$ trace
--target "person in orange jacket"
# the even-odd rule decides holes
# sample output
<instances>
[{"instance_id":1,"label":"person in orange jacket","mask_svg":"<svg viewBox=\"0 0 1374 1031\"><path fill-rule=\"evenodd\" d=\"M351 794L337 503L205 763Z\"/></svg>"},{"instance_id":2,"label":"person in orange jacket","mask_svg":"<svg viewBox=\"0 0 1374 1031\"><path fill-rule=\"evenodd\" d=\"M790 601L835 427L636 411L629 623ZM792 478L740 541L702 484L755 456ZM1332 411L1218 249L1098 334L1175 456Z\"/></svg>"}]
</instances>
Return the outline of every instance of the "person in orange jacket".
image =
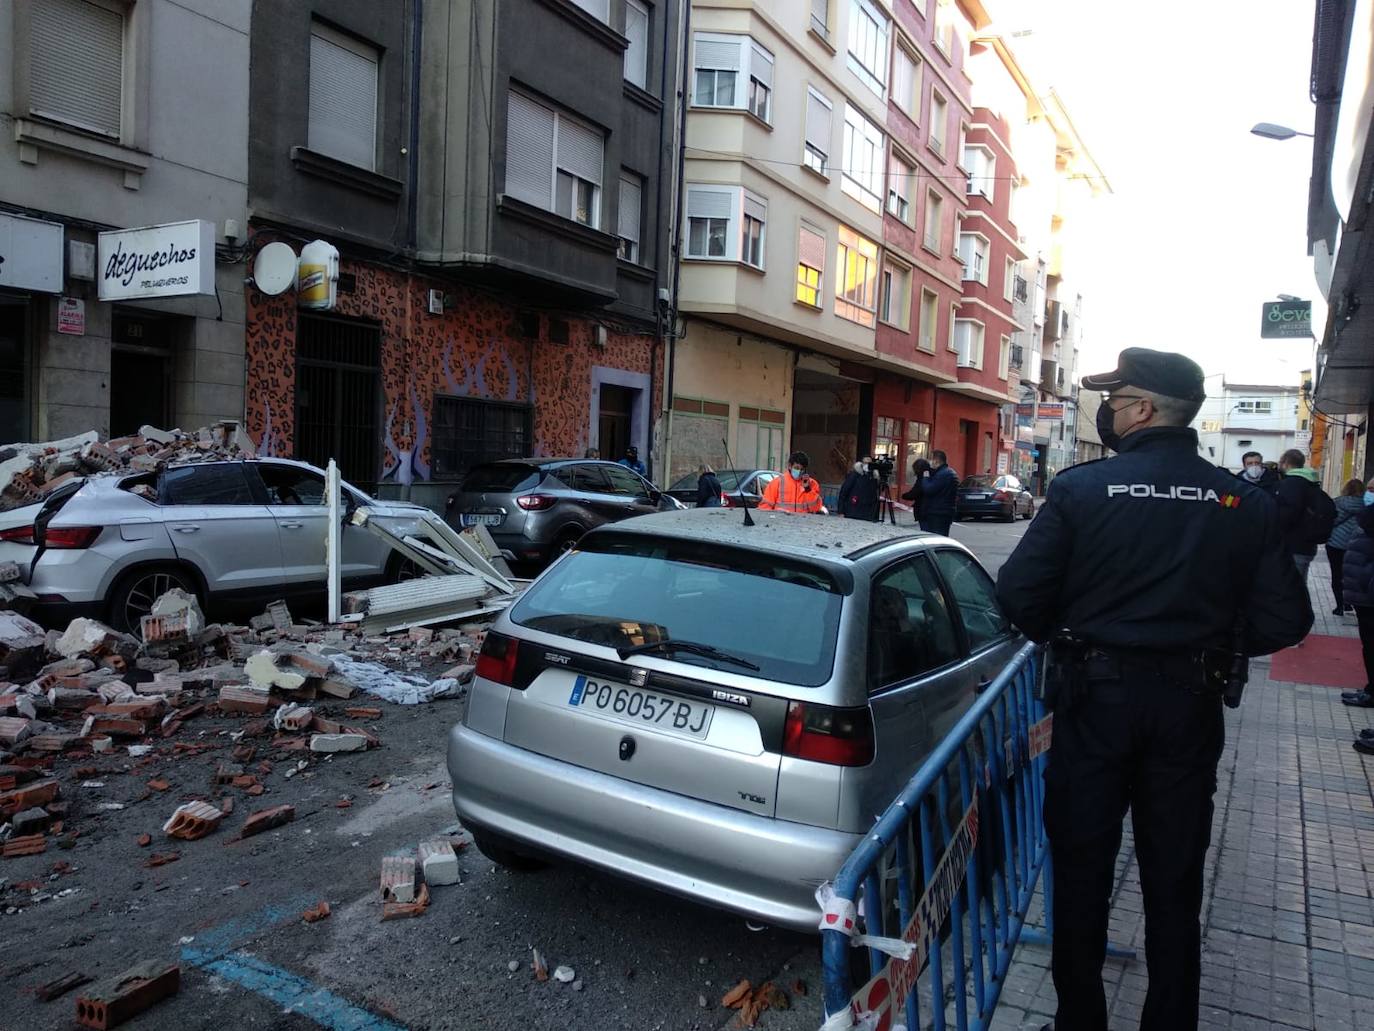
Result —
<instances>
[{"instance_id":1,"label":"person in orange jacket","mask_svg":"<svg viewBox=\"0 0 1374 1031\"><path fill-rule=\"evenodd\" d=\"M805 452L798 451L789 456L788 471L783 476L772 479L766 487L758 507L762 510L777 511L795 514L816 514L825 512L818 483L808 475L809 457Z\"/></svg>"}]
</instances>

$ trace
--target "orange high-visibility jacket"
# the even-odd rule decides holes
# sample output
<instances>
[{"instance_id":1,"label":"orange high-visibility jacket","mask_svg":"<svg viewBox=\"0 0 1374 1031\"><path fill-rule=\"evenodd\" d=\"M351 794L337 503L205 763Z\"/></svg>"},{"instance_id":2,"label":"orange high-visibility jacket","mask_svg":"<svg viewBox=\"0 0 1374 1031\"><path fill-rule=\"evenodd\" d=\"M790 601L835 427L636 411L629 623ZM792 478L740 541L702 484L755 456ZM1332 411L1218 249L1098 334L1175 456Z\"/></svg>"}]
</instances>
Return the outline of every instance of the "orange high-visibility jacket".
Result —
<instances>
[{"instance_id":1,"label":"orange high-visibility jacket","mask_svg":"<svg viewBox=\"0 0 1374 1031\"><path fill-rule=\"evenodd\" d=\"M769 481L765 489L758 507L763 510L773 510L795 514L808 514L821 513L823 506L818 482L808 477L795 481L788 472Z\"/></svg>"}]
</instances>

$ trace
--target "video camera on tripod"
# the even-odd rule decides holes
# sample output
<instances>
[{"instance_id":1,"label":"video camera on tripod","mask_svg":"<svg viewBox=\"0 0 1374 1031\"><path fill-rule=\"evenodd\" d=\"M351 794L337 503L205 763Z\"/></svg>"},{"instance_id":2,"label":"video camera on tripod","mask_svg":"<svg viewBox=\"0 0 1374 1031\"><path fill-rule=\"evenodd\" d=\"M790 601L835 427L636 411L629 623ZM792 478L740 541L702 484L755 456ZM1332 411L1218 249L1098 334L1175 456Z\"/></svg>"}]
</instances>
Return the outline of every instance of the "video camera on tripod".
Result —
<instances>
[{"instance_id":1,"label":"video camera on tripod","mask_svg":"<svg viewBox=\"0 0 1374 1031\"><path fill-rule=\"evenodd\" d=\"M893 459L884 455L878 455L868 460L866 466L868 473L876 478L882 485L887 485L895 469L895 463Z\"/></svg>"}]
</instances>

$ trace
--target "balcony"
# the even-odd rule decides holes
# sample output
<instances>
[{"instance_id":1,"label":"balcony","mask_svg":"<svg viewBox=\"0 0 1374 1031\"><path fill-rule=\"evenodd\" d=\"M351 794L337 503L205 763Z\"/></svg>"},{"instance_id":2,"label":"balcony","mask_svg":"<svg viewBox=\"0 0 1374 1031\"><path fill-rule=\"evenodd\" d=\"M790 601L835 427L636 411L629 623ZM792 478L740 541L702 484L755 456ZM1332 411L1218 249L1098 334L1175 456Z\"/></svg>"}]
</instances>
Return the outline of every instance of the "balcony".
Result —
<instances>
[{"instance_id":1,"label":"balcony","mask_svg":"<svg viewBox=\"0 0 1374 1031\"><path fill-rule=\"evenodd\" d=\"M1052 300L1047 302L1045 310L1045 319L1044 340L1049 341L1058 341L1063 336L1064 311L1059 301Z\"/></svg>"}]
</instances>

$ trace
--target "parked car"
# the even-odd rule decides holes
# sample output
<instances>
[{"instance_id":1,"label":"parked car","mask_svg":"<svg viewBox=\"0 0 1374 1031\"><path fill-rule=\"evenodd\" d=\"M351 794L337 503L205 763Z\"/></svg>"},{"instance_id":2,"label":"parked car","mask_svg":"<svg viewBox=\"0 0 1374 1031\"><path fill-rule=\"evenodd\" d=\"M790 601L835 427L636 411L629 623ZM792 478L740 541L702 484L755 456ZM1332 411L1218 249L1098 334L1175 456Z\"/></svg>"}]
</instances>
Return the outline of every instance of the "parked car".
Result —
<instances>
[{"instance_id":1,"label":"parked car","mask_svg":"<svg viewBox=\"0 0 1374 1031\"><path fill-rule=\"evenodd\" d=\"M744 527L737 511L710 509L615 524L593 531L531 586L485 637L466 713L449 737L448 762L456 812L485 856L512 868L536 866L544 856L563 857L774 925L815 933L818 916L813 891L839 868L854 845L1022 643L997 604L993 581L970 552L955 541L866 522L804 519L762 512Z\"/></svg>"},{"instance_id":2,"label":"parked car","mask_svg":"<svg viewBox=\"0 0 1374 1031\"><path fill-rule=\"evenodd\" d=\"M763 469L747 469L743 470L719 470L716 474L722 486L722 503L724 507L756 508L768 483L782 474L776 471ZM695 507L698 485L697 473L692 473L675 482L666 492L689 507Z\"/></svg>"},{"instance_id":3,"label":"parked car","mask_svg":"<svg viewBox=\"0 0 1374 1031\"><path fill-rule=\"evenodd\" d=\"M156 473L98 476L65 484L42 502L0 514L0 560L19 563L23 580L36 594L35 618L57 625L81 614L102 619L118 629L136 633L157 596L176 586L195 594L206 608L249 608L280 598L312 601L324 598L327 507L322 470L289 460L241 460L172 466ZM351 588L396 580L406 573L404 560L368 530L345 524L341 536L343 581ZM408 503L379 501L344 483L341 497L348 509L368 505L381 523L396 532L413 532L422 508Z\"/></svg>"},{"instance_id":4,"label":"parked car","mask_svg":"<svg viewBox=\"0 0 1374 1031\"><path fill-rule=\"evenodd\" d=\"M644 514L683 508L682 504L627 467L609 461L571 459L509 459L475 466L463 479L459 490L447 499L446 520L456 528L484 524L498 547L520 562L547 562L573 547L590 528Z\"/></svg>"},{"instance_id":5,"label":"parked car","mask_svg":"<svg viewBox=\"0 0 1374 1031\"><path fill-rule=\"evenodd\" d=\"M1015 476L1005 475L995 477L985 474L966 477L959 486L956 501L956 519L994 517L1010 523L1019 516L1028 520L1034 516L1034 497Z\"/></svg>"}]
</instances>

